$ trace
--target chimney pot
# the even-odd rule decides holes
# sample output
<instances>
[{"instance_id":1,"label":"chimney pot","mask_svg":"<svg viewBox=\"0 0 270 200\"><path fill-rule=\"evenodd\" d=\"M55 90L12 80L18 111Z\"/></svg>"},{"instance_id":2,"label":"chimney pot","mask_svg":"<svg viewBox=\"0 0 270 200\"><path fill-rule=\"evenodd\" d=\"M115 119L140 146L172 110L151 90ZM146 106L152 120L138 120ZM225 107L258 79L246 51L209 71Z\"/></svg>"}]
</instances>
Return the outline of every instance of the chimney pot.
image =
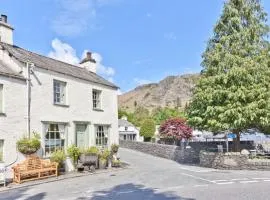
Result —
<instances>
[{"instance_id":1,"label":"chimney pot","mask_svg":"<svg viewBox=\"0 0 270 200\"><path fill-rule=\"evenodd\" d=\"M2 13L1 17L1 21L5 23L7 23L7 15L3 15Z\"/></svg>"}]
</instances>

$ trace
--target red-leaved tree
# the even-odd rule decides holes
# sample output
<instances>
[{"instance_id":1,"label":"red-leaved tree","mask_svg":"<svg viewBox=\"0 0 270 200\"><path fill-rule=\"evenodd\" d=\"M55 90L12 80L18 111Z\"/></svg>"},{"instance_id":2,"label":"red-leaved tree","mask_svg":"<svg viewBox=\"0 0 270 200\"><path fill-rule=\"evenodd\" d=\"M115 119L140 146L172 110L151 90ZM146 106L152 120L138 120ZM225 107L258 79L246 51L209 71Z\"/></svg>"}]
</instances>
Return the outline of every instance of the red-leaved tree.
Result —
<instances>
[{"instance_id":1,"label":"red-leaved tree","mask_svg":"<svg viewBox=\"0 0 270 200\"><path fill-rule=\"evenodd\" d=\"M159 131L161 136L165 137L166 138L171 138L175 140L190 139L192 136L192 128L188 126L185 119L177 118L167 119L163 124L161 124Z\"/></svg>"}]
</instances>

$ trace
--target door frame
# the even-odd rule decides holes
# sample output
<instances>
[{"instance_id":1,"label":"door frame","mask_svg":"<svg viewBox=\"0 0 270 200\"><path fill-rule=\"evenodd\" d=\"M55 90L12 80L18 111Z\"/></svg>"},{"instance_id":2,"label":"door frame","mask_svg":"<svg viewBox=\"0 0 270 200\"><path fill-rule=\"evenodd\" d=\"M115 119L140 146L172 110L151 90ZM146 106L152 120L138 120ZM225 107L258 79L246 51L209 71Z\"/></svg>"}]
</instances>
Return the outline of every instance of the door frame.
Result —
<instances>
[{"instance_id":1,"label":"door frame","mask_svg":"<svg viewBox=\"0 0 270 200\"><path fill-rule=\"evenodd\" d=\"M86 127L85 133L88 134L88 147L90 144L90 126L91 122L89 121L73 121L74 123L74 143L77 147L77 125L85 125Z\"/></svg>"}]
</instances>

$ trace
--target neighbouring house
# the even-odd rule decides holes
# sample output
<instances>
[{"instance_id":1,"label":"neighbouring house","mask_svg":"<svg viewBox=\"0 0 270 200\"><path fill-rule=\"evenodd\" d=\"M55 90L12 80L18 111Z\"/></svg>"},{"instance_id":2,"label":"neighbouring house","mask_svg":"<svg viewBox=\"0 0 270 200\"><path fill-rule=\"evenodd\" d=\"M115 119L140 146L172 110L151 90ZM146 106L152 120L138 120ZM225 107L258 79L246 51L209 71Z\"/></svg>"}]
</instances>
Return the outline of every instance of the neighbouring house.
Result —
<instances>
[{"instance_id":1,"label":"neighbouring house","mask_svg":"<svg viewBox=\"0 0 270 200\"><path fill-rule=\"evenodd\" d=\"M0 160L4 161L6 165L11 166L22 159L16 149L16 141L34 131L40 133L42 147L39 155L45 157L49 157L51 153L57 149L65 149L72 144L76 144L79 148L85 148L93 145L105 147L110 145L119 141L118 126L117 86L101 77L96 74L96 63L89 52L86 57L77 66L46 57L19 47L13 44L13 27L7 23L7 17L1 14L0 27Z\"/></svg>"},{"instance_id":2,"label":"neighbouring house","mask_svg":"<svg viewBox=\"0 0 270 200\"><path fill-rule=\"evenodd\" d=\"M119 139L122 140L139 141L143 141L143 137L140 136L140 132L138 128L137 128L131 123L127 120L127 116L126 118L125 116L118 120L119 132Z\"/></svg>"}]
</instances>

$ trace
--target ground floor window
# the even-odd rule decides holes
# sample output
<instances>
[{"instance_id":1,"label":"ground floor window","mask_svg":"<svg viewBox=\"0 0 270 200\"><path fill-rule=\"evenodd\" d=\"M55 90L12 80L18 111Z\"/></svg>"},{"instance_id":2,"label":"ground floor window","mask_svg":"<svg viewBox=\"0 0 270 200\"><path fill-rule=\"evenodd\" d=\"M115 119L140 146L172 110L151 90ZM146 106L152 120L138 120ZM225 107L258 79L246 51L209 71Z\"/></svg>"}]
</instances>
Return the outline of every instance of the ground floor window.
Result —
<instances>
[{"instance_id":1,"label":"ground floor window","mask_svg":"<svg viewBox=\"0 0 270 200\"><path fill-rule=\"evenodd\" d=\"M47 126L46 124L45 142L45 156L50 156L51 154L52 153L57 150L63 150L65 145L65 126L61 124L48 124Z\"/></svg>"},{"instance_id":2,"label":"ground floor window","mask_svg":"<svg viewBox=\"0 0 270 200\"><path fill-rule=\"evenodd\" d=\"M95 126L96 140L96 146L105 147L108 145L108 138L109 126L101 125L97 125Z\"/></svg>"},{"instance_id":3,"label":"ground floor window","mask_svg":"<svg viewBox=\"0 0 270 200\"><path fill-rule=\"evenodd\" d=\"M136 134L121 134L120 137L120 139L124 140L135 141L136 139Z\"/></svg>"},{"instance_id":4,"label":"ground floor window","mask_svg":"<svg viewBox=\"0 0 270 200\"><path fill-rule=\"evenodd\" d=\"M0 140L0 162L3 161L3 152L4 144L4 140Z\"/></svg>"}]
</instances>

